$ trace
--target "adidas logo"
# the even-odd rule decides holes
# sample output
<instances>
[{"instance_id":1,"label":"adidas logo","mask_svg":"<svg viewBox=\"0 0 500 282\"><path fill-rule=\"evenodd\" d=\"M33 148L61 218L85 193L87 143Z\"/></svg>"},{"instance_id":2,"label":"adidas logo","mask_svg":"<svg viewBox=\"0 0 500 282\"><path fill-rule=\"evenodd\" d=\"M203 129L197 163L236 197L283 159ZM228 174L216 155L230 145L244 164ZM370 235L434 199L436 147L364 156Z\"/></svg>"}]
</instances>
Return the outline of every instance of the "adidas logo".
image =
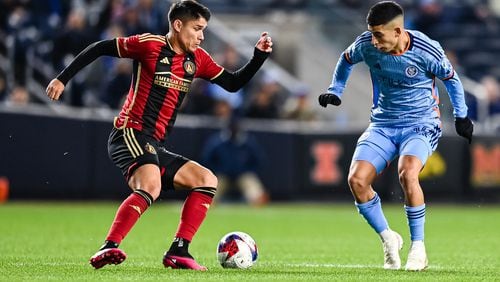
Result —
<instances>
[{"instance_id":1,"label":"adidas logo","mask_svg":"<svg viewBox=\"0 0 500 282\"><path fill-rule=\"evenodd\" d=\"M166 64L170 64L169 63L168 57L164 57L161 61L160 59L160 63Z\"/></svg>"}]
</instances>

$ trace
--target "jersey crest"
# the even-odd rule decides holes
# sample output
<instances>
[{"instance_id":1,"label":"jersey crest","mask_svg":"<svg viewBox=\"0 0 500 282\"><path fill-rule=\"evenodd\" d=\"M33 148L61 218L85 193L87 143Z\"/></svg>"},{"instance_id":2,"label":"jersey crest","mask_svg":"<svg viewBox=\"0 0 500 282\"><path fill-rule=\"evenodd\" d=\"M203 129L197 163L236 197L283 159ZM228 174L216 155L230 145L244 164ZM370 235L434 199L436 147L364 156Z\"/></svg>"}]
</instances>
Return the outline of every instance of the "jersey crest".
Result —
<instances>
[{"instance_id":1,"label":"jersey crest","mask_svg":"<svg viewBox=\"0 0 500 282\"><path fill-rule=\"evenodd\" d=\"M184 62L183 67L186 73L193 75L196 71L196 67L195 63L189 60L188 60Z\"/></svg>"},{"instance_id":2,"label":"jersey crest","mask_svg":"<svg viewBox=\"0 0 500 282\"><path fill-rule=\"evenodd\" d=\"M418 73L418 69L414 66L411 65L409 66L405 69L405 72L406 76L411 78L416 76Z\"/></svg>"}]
</instances>

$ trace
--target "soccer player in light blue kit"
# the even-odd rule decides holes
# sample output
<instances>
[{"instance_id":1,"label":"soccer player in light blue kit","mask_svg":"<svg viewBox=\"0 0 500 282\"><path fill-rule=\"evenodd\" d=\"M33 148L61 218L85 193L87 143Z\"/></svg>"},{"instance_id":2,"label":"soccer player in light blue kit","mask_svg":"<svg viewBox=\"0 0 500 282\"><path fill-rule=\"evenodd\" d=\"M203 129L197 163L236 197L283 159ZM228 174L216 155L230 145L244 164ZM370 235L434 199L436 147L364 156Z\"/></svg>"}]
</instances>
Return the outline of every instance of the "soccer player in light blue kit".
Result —
<instances>
[{"instance_id":1,"label":"soccer player in light blue kit","mask_svg":"<svg viewBox=\"0 0 500 282\"><path fill-rule=\"evenodd\" d=\"M326 93L319 96L319 104L324 107L330 104L337 106L341 104L341 97L354 64L364 61L369 67L373 85L373 102L370 125L359 139L353 156L348 179L349 185L359 212L380 236L383 244L385 269L398 269L402 266L399 252L403 243L402 237L390 229L382 210L380 198L372 187L375 178L399 155L398 166L399 180L404 192L406 212L411 240L411 245L405 269L412 271L424 270L428 264L424 241L425 204L423 192L420 186L418 176L428 158L436 148L441 134L439 110L439 98L435 82L436 78L443 80L454 109L455 125L457 133L471 142L473 129L473 124L467 116L467 107L464 100L464 91L460 79L445 55L439 43L430 39L421 32L404 29L404 12L400 5L392 1L383 1L372 6L367 16L368 31L364 32L344 52L337 63L332 82Z\"/></svg>"}]
</instances>

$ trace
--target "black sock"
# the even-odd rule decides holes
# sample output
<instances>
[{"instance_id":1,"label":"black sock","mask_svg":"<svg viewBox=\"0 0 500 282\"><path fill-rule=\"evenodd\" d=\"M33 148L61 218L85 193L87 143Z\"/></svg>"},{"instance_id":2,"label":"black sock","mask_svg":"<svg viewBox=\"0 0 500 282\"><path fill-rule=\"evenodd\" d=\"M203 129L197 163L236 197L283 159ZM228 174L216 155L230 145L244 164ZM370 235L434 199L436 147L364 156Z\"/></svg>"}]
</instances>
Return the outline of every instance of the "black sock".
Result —
<instances>
[{"instance_id":1,"label":"black sock","mask_svg":"<svg viewBox=\"0 0 500 282\"><path fill-rule=\"evenodd\" d=\"M104 244L101 246L100 250L102 250L112 248L118 248L119 244L115 242L106 240Z\"/></svg>"},{"instance_id":2,"label":"black sock","mask_svg":"<svg viewBox=\"0 0 500 282\"><path fill-rule=\"evenodd\" d=\"M166 254L179 256L192 258L188 251L189 244L190 242L182 238L180 238L176 237L172 243L169 250Z\"/></svg>"}]
</instances>

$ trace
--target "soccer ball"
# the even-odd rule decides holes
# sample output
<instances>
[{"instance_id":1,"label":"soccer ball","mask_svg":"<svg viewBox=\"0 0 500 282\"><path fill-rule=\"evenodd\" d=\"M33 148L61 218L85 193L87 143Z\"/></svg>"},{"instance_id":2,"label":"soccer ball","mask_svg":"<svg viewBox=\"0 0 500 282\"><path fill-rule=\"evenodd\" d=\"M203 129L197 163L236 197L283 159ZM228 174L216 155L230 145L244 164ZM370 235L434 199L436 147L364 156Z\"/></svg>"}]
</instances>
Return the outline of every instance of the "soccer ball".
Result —
<instances>
[{"instance_id":1,"label":"soccer ball","mask_svg":"<svg viewBox=\"0 0 500 282\"><path fill-rule=\"evenodd\" d=\"M257 246L255 242L251 236L243 232L230 232L222 237L222 238L218 244L217 251L217 257L219 262L223 268L230 268L245 269L251 267L256 261L258 257L258 251Z\"/></svg>"}]
</instances>

